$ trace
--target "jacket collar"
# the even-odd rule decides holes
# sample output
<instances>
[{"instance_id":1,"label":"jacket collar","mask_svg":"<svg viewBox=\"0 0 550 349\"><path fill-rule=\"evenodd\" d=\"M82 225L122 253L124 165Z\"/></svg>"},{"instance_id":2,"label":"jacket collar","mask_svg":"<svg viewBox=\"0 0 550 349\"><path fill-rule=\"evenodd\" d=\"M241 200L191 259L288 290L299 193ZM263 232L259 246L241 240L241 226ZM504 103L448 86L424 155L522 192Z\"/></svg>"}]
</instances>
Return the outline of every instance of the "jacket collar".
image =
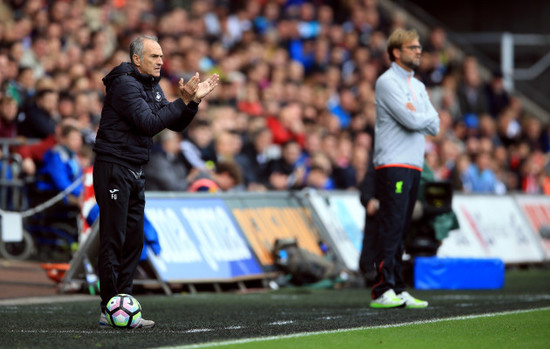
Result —
<instances>
[{"instance_id":1,"label":"jacket collar","mask_svg":"<svg viewBox=\"0 0 550 349\"><path fill-rule=\"evenodd\" d=\"M400 66L395 62L392 62L391 65L391 69L399 76L403 78L407 78L415 76L414 75L414 71L411 70L410 72L406 70Z\"/></svg>"},{"instance_id":2,"label":"jacket collar","mask_svg":"<svg viewBox=\"0 0 550 349\"><path fill-rule=\"evenodd\" d=\"M136 67L132 65L133 71L132 75L139 81L146 85L155 85L159 83L160 79L160 77L155 77L153 76L140 73Z\"/></svg>"},{"instance_id":3,"label":"jacket collar","mask_svg":"<svg viewBox=\"0 0 550 349\"><path fill-rule=\"evenodd\" d=\"M133 76L137 80L144 85L149 86L153 86L159 83L161 77L154 77L149 75L141 74L135 66L131 63L127 62L123 62L118 66L114 68L108 75L103 78L103 81L106 87L108 88L111 82L117 78L122 75L128 75Z\"/></svg>"}]
</instances>

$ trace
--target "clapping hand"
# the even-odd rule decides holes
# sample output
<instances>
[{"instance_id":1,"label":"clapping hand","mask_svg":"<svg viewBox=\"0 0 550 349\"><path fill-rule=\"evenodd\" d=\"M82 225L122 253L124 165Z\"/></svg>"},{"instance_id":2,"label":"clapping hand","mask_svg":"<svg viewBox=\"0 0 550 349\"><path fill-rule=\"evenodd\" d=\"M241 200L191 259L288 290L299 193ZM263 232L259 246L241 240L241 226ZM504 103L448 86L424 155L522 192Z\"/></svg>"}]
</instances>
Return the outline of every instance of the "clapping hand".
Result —
<instances>
[{"instance_id":1,"label":"clapping hand","mask_svg":"<svg viewBox=\"0 0 550 349\"><path fill-rule=\"evenodd\" d=\"M182 96L181 97L186 105L191 101L198 103L205 97L215 89L218 84L219 80L219 74L214 74L204 81L200 83L199 75L197 72L185 85L183 79L180 79L179 84L179 88Z\"/></svg>"},{"instance_id":2,"label":"clapping hand","mask_svg":"<svg viewBox=\"0 0 550 349\"><path fill-rule=\"evenodd\" d=\"M201 99L208 95L209 93L213 91L216 86L217 86L219 81L219 77L218 74L214 74L204 81L199 83L195 94L194 101L198 103L202 100Z\"/></svg>"},{"instance_id":3,"label":"clapping hand","mask_svg":"<svg viewBox=\"0 0 550 349\"><path fill-rule=\"evenodd\" d=\"M196 73L191 79L184 84L184 80L182 77L179 81L179 87L178 85L181 95L181 97L185 104L187 104L194 99L197 90L200 82L198 73Z\"/></svg>"}]
</instances>

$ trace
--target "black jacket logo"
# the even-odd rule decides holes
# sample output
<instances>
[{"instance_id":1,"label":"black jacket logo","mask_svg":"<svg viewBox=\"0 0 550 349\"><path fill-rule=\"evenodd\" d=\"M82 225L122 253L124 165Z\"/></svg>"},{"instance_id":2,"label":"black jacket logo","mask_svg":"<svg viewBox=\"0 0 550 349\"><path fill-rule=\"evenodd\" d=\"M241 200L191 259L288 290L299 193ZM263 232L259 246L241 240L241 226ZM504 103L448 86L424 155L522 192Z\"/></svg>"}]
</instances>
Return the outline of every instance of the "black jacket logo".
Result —
<instances>
[{"instance_id":1,"label":"black jacket logo","mask_svg":"<svg viewBox=\"0 0 550 349\"><path fill-rule=\"evenodd\" d=\"M155 97L156 101L159 102L161 101L162 97L160 93L160 92L157 91Z\"/></svg>"}]
</instances>

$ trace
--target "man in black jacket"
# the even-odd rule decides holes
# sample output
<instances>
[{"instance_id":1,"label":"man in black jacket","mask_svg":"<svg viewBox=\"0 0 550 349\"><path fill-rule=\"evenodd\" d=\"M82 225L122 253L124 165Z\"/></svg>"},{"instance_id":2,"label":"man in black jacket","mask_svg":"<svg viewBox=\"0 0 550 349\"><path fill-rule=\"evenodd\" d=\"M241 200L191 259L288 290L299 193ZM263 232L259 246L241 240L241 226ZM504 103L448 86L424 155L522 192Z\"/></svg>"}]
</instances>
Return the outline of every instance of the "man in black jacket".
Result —
<instances>
[{"instance_id":1,"label":"man in black jacket","mask_svg":"<svg viewBox=\"0 0 550 349\"><path fill-rule=\"evenodd\" d=\"M199 82L198 72L186 84L181 78L179 84L180 98L172 102L167 101L161 88L158 84L163 63L163 52L155 36L139 36L130 43L130 53L131 63L123 62L102 79L106 87L106 94L99 127L94 148L96 155L93 173L95 194L100 212L100 234L99 269L101 305L100 327L110 326L105 313L105 308L111 297L121 293L131 294L134 276L143 246L144 209L145 205L143 165L148 162L153 136L166 128L179 132L189 125L196 113L200 101L216 87L219 79L216 73L203 82ZM153 321L142 319L137 327L150 328L155 325Z\"/></svg>"},{"instance_id":2,"label":"man in black jacket","mask_svg":"<svg viewBox=\"0 0 550 349\"><path fill-rule=\"evenodd\" d=\"M24 110L18 117L18 123L17 130L19 135L27 138L44 139L49 136L54 135L55 131L56 119L58 119L58 91L48 87L40 90L37 92L35 102L26 108Z\"/></svg>"}]
</instances>

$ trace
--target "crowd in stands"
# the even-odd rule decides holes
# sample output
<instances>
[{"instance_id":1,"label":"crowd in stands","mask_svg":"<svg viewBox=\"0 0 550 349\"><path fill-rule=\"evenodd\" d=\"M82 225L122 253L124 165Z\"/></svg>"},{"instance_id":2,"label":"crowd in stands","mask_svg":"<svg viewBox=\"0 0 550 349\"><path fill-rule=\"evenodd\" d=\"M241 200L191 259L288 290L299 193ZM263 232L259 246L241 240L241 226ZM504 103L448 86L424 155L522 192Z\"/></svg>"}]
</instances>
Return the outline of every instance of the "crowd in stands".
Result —
<instances>
[{"instance_id":1,"label":"crowd in stands","mask_svg":"<svg viewBox=\"0 0 550 349\"><path fill-rule=\"evenodd\" d=\"M52 169L51 159L72 161L64 170L80 174L84 168L74 170L74 156L84 160L78 166L88 166L105 93L102 78L121 61L129 61L128 44L136 34L157 35L164 53L161 85L169 101L178 98L176 83L182 77L187 80L197 71L203 78L217 72L222 82L209 98L200 104L199 112L190 127L183 134L166 131L159 134L147 168L147 189L181 191L247 190L252 191L315 188L331 190L355 188L367 171L375 124L374 82L389 65L386 49L386 37L397 27L409 28L405 13L383 13L375 0L340 1L320 0L211 0L189 1L123 0L15 0L0 3L0 137L28 140L23 146L13 146L11 151L21 155L22 172L18 176L35 176ZM485 79L475 57L461 55L448 41L444 28L431 28L429 36L421 37L424 49L417 77L425 83L441 119L441 132L427 141L426 160L438 180L451 180L456 191L490 193L522 192L550 194L548 155L550 148L549 126L525 112L520 99L504 90L502 76L496 73ZM74 127L81 131L83 143L64 148L64 153L55 147Z\"/></svg>"}]
</instances>

